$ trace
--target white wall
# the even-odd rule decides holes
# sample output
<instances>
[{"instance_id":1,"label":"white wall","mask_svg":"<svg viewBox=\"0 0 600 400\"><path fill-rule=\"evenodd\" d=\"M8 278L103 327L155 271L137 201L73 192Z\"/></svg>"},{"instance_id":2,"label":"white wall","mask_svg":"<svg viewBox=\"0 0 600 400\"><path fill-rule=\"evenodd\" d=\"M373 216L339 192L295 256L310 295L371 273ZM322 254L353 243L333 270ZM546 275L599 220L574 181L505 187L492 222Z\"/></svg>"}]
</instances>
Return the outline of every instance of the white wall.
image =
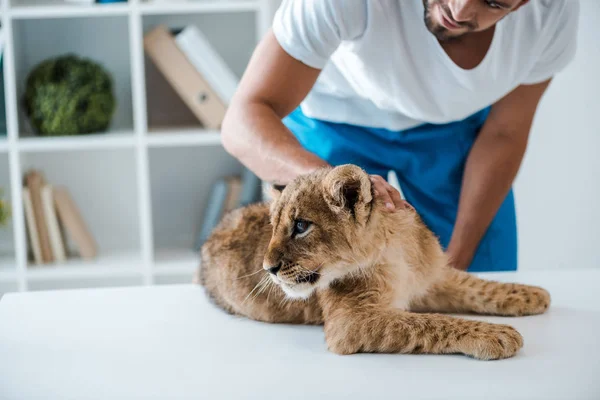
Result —
<instances>
[{"instance_id":1,"label":"white wall","mask_svg":"<svg viewBox=\"0 0 600 400\"><path fill-rule=\"evenodd\" d=\"M555 78L542 100L535 118L528 150L515 184L515 190L520 238L519 242L520 250L519 261L521 269L544 268L600 268L600 252L596 250L600 239L600 58L600 2L596 0L580 0L580 23L576 58L562 73Z\"/></svg>"},{"instance_id":2,"label":"white wall","mask_svg":"<svg viewBox=\"0 0 600 400\"><path fill-rule=\"evenodd\" d=\"M519 229L519 269L552 268L600 268L600 251L594 250L600 243L600 0L580 0L580 19L578 51L574 60L562 73L555 78L543 98L536 114L527 153L515 183L515 191ZM270 0L273 13L277 8L281 0Z\"/></svg>"}]
</instances>

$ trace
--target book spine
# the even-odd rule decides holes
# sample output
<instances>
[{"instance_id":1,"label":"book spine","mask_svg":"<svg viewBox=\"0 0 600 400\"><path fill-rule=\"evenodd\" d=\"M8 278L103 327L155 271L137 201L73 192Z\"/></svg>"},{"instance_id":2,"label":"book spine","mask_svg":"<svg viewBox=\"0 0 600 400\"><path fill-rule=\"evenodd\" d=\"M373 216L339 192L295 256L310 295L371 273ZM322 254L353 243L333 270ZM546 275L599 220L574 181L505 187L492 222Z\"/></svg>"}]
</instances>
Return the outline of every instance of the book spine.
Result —
<instances>
[{"instance_id":1,"label":"book spine","mask_svg":"<svg viewBox=\"0 0 600 400\"><path fill-rule=\"evenodd\" d=\"M56 186L53 192L55 205L59 219L66 229L70 236L76 244L80 255L84 259L93 259L97 253L97 246L93 237L81 215L74 201L65 187Z\"/></svg>"},{"instance_id":2,"label":"book spine","mask_svg":"<svg viewBox=\"0 0 600 400\"><path fill-rule=\"evenodd\" d=\"M229 187L225 179L218 179L213 186L202 220L202 224L195 243L194 248L196 251L200 251L201 247L220 220L225 210L225 204L228 193Z\"/></svg>"},{"instance_id":3,"label":"book spine","mask_svg":"<svg viewBox=\"0 0 600 400\"><path fill-rule=\"evenodd\" d=\"M65 249L60 230L57 218L56 210L54 206L52 186L47 184L42 187L42 201L44 208L44 213L46 217L46 223L48 228L51 246L55 261L60 262L64 262L66 259Z\"/></svg>"},{"instance_id":4,"label":"book spine","mask_svg":"<svg viewBox=\"0 0 600 400\"><path fill-rule=\"evenodd\" d=\"M250 204L258 202L260 199L261 182L260 178L253 173L250 169L244 167L242 173L242 190L239 201L238 206L242 207Z\"/></svg>"},{"instance_id":5,"label":"book spine","mask_svg":"<svg viewBox=\"0 0 600 400\"><path fill-rule=\"evenodd\" d=\"M26 222L27 232L32 255L33 255L33 262L36 264L42 264L42 257L40 245L39 241L39 237L32 205L30 193L29 189L26 187L22 187L22 192Z\"/></svg>"},{"instance_id":6,"label":"book spine","mask_svg":"<svg viewBox=\"0 0 600 400\"><path fill-rule=\"evenodd\" d=\"M45 263L49 263L53 261L53 258L48 231L46 224L46 219L42 202L41 194L41 190L44 182L41 173L37 171L31 171L26 175L27 187L29 188L31 201L35 218L39 239L42 257L42 261Z\"/></svg>"},{"instance_id":7,"label":"book spine","mask_svg":"<svg viewBox=\"0 0 600 400\"><path fill-rule=\"evenodd\" d=\"M208 82L225 104L229 104L237 88L239 81L237 77L231 70L227 64L198 28L192 25L187 27L175 37L176 44L196 69Z\"/></svg>"},{"instance_id":8,"label":"book spine","mask_svg":"<svg viewBox=\"0 0 600 400\"><path fill-rule=\"evenodd\" d=\"M173 37L165 25L160 25L144 36L144 49L157 68L163 75L188 107L203 125L206 129L219 129L226 111L226 106L208 82L196 69L177 45Z\"/></svg>"}]
</instances>

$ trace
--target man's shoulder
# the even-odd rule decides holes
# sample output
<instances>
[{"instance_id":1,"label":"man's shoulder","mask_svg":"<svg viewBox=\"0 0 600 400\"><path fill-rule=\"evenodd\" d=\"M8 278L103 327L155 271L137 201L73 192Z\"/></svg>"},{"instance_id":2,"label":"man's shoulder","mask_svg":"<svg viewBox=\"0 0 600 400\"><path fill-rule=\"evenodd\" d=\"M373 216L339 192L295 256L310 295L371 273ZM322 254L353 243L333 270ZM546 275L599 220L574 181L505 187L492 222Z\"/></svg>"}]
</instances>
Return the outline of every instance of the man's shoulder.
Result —
<instances>
[{"instance_id":1,"label":"man's shoulder","mask_svg":"<svg viewBox=\"0 0 600 400\"><path fill-rule=\"evenodd\" d=\"M520 83L534 84L548 79L563 69L574 57L578 27L579 13L579 0L531 0L520 9L510 15L512 20L510 29L505 29L504 32L507 37L506 46L512 46L516 54L523 56L514 58L532 62L530 63L520 63L519 70L526 72ZM520 45L511 45L516 42Z\"/></svg>"},{"instance_id":2,"label":"man's shoulder","mask_svg":"<svg viewBox=\"0 0 600 400\"><path fill-rule=\"evenodd\" d=\"M561 25L567 23L574 18L578 18L579 6L579 0L531 0L519 10L518 10L511 15L532 30L546 33L549 30L553 30L561 29Z\"/></svg>"}]
</instances>

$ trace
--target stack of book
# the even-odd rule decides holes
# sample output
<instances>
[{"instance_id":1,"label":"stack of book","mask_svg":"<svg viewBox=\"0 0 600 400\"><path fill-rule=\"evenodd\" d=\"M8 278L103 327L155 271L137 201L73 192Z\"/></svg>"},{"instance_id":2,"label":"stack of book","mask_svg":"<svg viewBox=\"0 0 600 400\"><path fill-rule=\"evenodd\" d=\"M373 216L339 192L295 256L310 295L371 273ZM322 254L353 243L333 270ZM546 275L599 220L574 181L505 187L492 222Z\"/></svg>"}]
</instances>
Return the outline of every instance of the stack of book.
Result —
<instances>
[{"instance_id":1,"label":"stack of book","mask_svg":"<svg viewBox=\"0 0 600 400\"><path fill-rule=\"evenodd\" d=\"M69 257L79 257L87 260L96 258L97 253L97 245L68 190L65 186L53 185L47 182L41 171L35 169L31 169L26 172L23 181L23 197L27 236L29 261L35 265L64 262ZM69 237L74 243L75 251L69 251L68 241Z\"/></svg>"},{"instance_id":2,"label":"stack of book","mask_svg":"<svg viewBox=\"0 0 600 400\"><path fill-rule=\"evenodd\" d=\"M144 35L144 49L149 57L178 95L205 128L210 129L219 129L225 114L228 105L239 83L238 79L201 31L195 26L191 25L184 28L172 31L166 25L159 25Z\"/></svg>"}]
</instances>

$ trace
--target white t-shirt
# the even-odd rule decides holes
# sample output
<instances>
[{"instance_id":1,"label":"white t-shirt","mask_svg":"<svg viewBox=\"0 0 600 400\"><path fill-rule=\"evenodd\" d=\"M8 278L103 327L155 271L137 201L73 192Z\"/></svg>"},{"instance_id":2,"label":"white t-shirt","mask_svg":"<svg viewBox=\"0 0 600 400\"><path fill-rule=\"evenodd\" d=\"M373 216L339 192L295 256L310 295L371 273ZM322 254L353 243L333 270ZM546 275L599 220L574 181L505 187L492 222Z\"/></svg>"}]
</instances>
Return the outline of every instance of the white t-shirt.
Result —
<instances>
[{"instance_id":1,"label":"white t-shirt","mask_svg":"<svg viewBox=\"0 0 600 400\"><path fill-rule=\"evenodd\" d=\"M308 65L322 70L320 76L301 106L307 116L324 120L392 130L406 129L426 123L444 123L460 120L494 103L519 85L541 82L551 77L567 65L575 54L579 7L578 0L532 0L497 23L493 39L487 54L478 66L469 70L462 69L451 60L435 38L427 29L423 20L424 8L422 0L283 0L274 17L273 32L283 49L293 57Z\"/></svg>"}]
</instances>

